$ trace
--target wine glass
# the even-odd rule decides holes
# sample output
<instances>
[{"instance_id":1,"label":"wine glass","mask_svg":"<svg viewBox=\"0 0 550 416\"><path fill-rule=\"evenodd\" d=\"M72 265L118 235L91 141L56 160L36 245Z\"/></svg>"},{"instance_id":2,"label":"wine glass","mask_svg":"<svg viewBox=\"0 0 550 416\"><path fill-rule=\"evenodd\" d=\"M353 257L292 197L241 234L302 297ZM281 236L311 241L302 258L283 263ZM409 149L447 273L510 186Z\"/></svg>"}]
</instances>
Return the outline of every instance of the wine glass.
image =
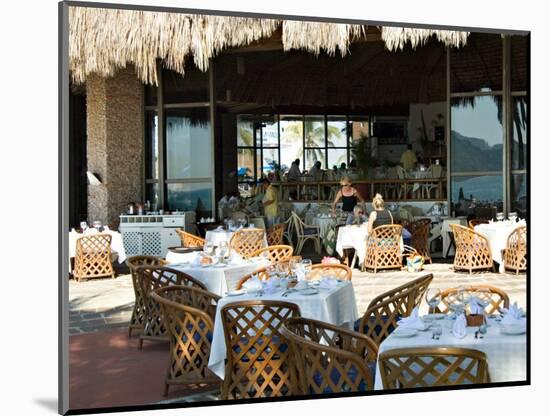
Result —
<instances>
[{"instance_id":1,"label":"wine glass","mask_svg":"<svg viewBox=\"0 0 550 416\"><path fill-rule=\"evenodd\" d=\"M428 320L432 320L433 317L429 315L435 313L436 309L436 307L440 304L441 300L441 293L440 289L436 288L429 288L427 289L425 297L427 302L429 306L429 312L428 317L427 315Z\"/></svg>"},{"instance_id":2,"label":"wine glass","mask_svg":"<svg viewBox=\"0 0 550 416\"><path fill-rule=\"evenodd\" d=\"M84 232L88 229L88 225L86 221L82 221L81 223L80 221L80 227L82 231L83 232Z\"/></svg>"},{"instance_id":3,"label":"wine glass","mask_svg":"<svg viewBox=\"0 0 550 416\"><path fill-rule=\"evenodd\" d=\"M221 241L219 247L219 252L222 259L222 261L223 261L227 260L229 252L229 249L227 241Z\"/></svg>"},{"instance_id":4,"label":"wine glass","mask_svg":"<svg viewBox=\"0 0 550 416\"><path fill-rule=\"evenodd\" d=\"M514 223L517 221L517 213L515 212L510 212L508 216L508 219Z\"/></svg>"},{"instance_id":5,"label":"wine glass","mask_svg":"<svg viewBox=\"0 0 550 416\"><path fill-rule=\"evenodd\" d=\"M204 245L204 251L206 255L211 256L214 252L214 245L210 242L206 242Z\"/></svg>"},{"instance_id":6,"label":"wine glass","mask_svg":"<svg viewBox=\"0 0 550 416\"><path fill-rule=\"evenodd\" d=\"M308 276L312 269L312 263L311 259L302 259L300 263L302 268L303 268L306 279L307 281L307 276Z\"/></svg>"},{"instance_id":7,"label":"wine glass","mask_svg":"<svg viewBox=\"0 0 550 416\"><path fill-rule=\"evenodd\" d=\"M94 228L98 230L100 230L101 226L102 226L102 222L97 220L95 221L93 221L93 228Z\"/></svg>"},{"instance_id":8,"label":"wine glass","mask_svg":"<svg viewBox=\"0 0 550 416\"><path fill-rule=\"evenodd\" d=\"M481 288L477 290L476 290L474 294L476 298L477 302L483 309L483 320L486 326L490 326L488 323L486 316L486 309L491 303L491 294L489 290L488 289Z\"/></svg>"},{"instance_id":9,"label":"wine glass","mask_svg":"<svg viewBox=\"0 0 550 416\"><path fill-rule=\"evenodd\" d=\"M503 221L505 218L505 216L503 212L498 212L496 215L497 222L498 221Z\"/></svg>"}]
</instances>

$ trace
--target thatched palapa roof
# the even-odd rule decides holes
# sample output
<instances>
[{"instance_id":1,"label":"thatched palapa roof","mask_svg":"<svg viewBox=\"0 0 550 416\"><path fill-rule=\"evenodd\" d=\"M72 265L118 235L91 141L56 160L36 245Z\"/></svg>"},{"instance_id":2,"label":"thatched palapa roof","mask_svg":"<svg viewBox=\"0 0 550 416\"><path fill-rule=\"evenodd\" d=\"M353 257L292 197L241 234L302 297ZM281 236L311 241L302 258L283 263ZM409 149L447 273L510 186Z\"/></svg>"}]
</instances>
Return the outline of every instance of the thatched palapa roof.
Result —
<instances>
[{"instance_id":1,"label":"thatched palapa roof","mask_svg":"<svg viewBox=\"0 0 550 416\"><path fill-rule=\"evenodd\" d=\"M208 69L209 59L228 48L245 46L271 35L277 28L282 28L282 41L284 50L301 49L318 55L321 51L333 56L338 51L343 57L347 54L350 43L365 34L367 26L357 25L269 19L143 11L76 7L69 7L69 66L73 82L79 84L85 81L88 75L95 73L105 77L112 76L118 68L131 64L135 66L138 76L144 83L157 84L156 59L162 60L165 67L184 74L186 59L192 58L196 66L204 72ZM389 50L403 49L409 42L414 49L434 35L444 44L456 47L465 45L469 32L463 32L390 27L380 27L382 39Z\"/></svg>"}]
</instances>

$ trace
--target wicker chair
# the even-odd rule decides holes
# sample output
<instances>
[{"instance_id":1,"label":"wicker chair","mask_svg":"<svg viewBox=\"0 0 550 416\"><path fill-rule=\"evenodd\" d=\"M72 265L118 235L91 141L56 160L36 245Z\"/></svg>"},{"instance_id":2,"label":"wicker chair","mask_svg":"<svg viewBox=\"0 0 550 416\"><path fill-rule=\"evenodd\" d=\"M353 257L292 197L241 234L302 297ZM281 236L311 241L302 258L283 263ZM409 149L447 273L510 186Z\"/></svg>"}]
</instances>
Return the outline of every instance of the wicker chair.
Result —
<instances>
[{"instance_id":1,"label":"wicker chair","mask_svg":"<svg viewBox=\"0 0 550 416\"><path fill-rule=\"evenodd\" d=\"M474 295L474 292L481 290L485 290L487 294L486 298L490 303L486 306L485 311L488 315L499 313L501 308L509 308L509 296L502 290L490 285L471 285L460 289L464 289L470 295ZM441 291L441 303L436 307L436 312L443 313L448 313L451 311L449 307L450 304L454 303L459 292L459 288L450 288L445 290ZM476 296L480 296L479 292Z\"/></svg>"},{"instance_id":2,"label":"wicker chair","mask_svg":"<svg viewBox=\"0 0 550 416\"><path fill-rule=\"evenodd\" d=\"M400 243L402 232L402 225L385 225L374 228L371 235L369 235L366 242L367 246L365 259L362 266L362 270L369 269L373 269L374 273L381 269L393 269L402 267L402 256Z\"/></svg>"},{"instance_id":3,"label":"wicker chair","mask_svg":"<svg viewBox=\"0 0 550 416\"><path fill-rule=\"evenodd\" d=\"M187 286L192 286L200 289L207 290L205 286L197 280L183 272L167 267L141 266L137 268L138 279L144 302L144 319L142 331L138 346L142 350L143 340L168 340L168 335L164 323L159 304L150 297L150 293L155 290L174 285Z\"/></svg>"},{"instance_id":4,"label":"wicker chair","mask_svg":"<svg viewBox=\"0 0 550 416\"><path fill-rule=\"evenodd\" d=\"M264 229L250 228L245 228L235 232L231 238L229 246L245 259L251 257L255 252L264 247L265 233Z\"/></svg>"},{"instance_id":5,"label":"wicker chair","mask_svg":"<svg viewBox=\"0 0 550 416\"><path fill-rule=\"evenodd\" d=\"M167 264L165 260L159 257L142 255L144 256L134 256L127 259L126 263L131 273L132 280L135 297L134 307L133 309L129 327L129 331L128 335L131 337L133 330L142 330L144 324L145 312L145 307L138 278L137 267L146 265L154 267L163 266Z\"/></svg>"},{"instance_id":6,"label":"wicker chair","mask_svg":"<svg viewBox=\"0 0 550 416\"><path fill-rule=\"evenodd\" d=\"M305 224L303 220L294 212L292 211L291 216L294 222L294 229L296 233L297 239L297 244L296 253L300 254L305 242L309 240L313 240L317 254L321 254L321 248L320 231L318 226L309 225Z\"/></svg>"},{"instance_id":7,"label":"wicker chair","mask_svg":"<svg viewBox=\"0 0 550 416\"><path fill-rule=\"evenodd\" d=\"M281 336L280 329L286 319L300 316L299 306L293 303L277 301L243 301L228 304L222 308L221 313L227 351L227 359L225 377L222 387L221 399L237 399L284 396L293 394L296 390L296 381L291 378L291 364L288 344Z\"/></svg>"},{"instance_id":8,"label":"wicker chair","mask_svg":"<svg viewBox=\"0 0 550 416\"><path fill-rule=\"evenodd\" d=\"M111 261L111 235L102 233L79 237L76 241L76 252L74 261L73 276L79 282L83 279L89 279L103 277L115 277L115 273Z\"/></svg>"},{"instance_id":9,"label":"wicker chair","mask_svg":"<svg viewBox=\"0 0 550 416\"><path fill-rule=\"evenodd\" d=\"M467 384L481 384L490 382L486 353L477 350L462 348L439 348L410 348L390 350L384 352L379 355L379 364L382 383L384 389L397 389L442 386L453 386Z\"/></svg>"},{"instance_id":10,"label":"wicker chair","mask_svg":"<svg viewBox=\"0 0 550 416\"><path fill-rule=\"evenodd\" d=\"M288 245L276 245L274 246L269 246L258 250L252 254L252 257L264 256L272 263L274 263L287 260L291 258L293 253L293 247Z\"/></svg>"},{"instance_id":11,"label":"wicker chair","mask_svg":"<svg viewBox=\"0 0 550 416\"><path fill-rule=\"evenodd\" d=\"M170 340L170 360L165 379L164 397L168 394L169 386L175 384L194 385L202 383L221 383L220 379L208 370L208 363L214 326L216 306L219 296L198 288L186 286L169 286L157 290L151 293L151 300L160 304L164 321Z\"/></svg>"},{"instance_id":12,"label":"wicker chair","mask_svg":"<svg viewBox=\"0 0 550 416\"><path fill-rule=\"evenodd\" d=\"M409 316L415 307L419 306L426 291L433 278L433 274L428 274L382 294L374 298L370 303L362 318L360 319L356 330L370 337L378 345L396 328L398 319Z\"/></svg>"},{"instance_id":13,"label":"wicker chair","mask_svg":"<svg viewBox=\"0 0 550 416\"><path fill-rule=\"evenodd\" d=\"M262 267L242 277L238 282L235 288L237 290L243 289L242 288L244 283L250 279L255 276L257 276L260 281L265 281L269 280L271 276L270 275L268 271L268 267Z\"/></svg>"},{"instance_id":14,"label":"wicker chair","mask_svg":"<svg viewBox=\"0 0 550 416\"><path fill-rule=\"evenodd\" d=\"M284 244L283 239L284 234L286 227L286 223L281 223L267 229L267 242L269 246L281 245Z\"/></svg>"},{"instance_id":15,"label":"wicker chair","mask_svg":"<svg viewBox=\"0 0 550 416\"><path fill-rule=\"evenodd\" d=\"M411 245L419 254L423 256L426 262L433 263L430 254L430 248L429 244L431 219L427 218L423 218L415 221L409 224L407 229L411 232Z\"/></svg>"},{"instance_id":16,"label":"wicker chair","mask_svg":"<svg viewBox=\"0 0 550 416\"><path fill-rule=\"evenodd\" d=\"M180 238L182 247L189 248L203 248L206 241L202 238L193 234L184 231L180 229L175 229L176 232Z\"/></svg>"},{"instance_id":17,"label":"wicker chair","mask_svg":"<svg viewBox=\"0 0 550 416\"><path fill-rule=\"evenodd\" d=\"M521 226L514 230L509 236L507 240L507 245L503 256L505 269L516 271L516 276L521 271L525 272L527 268L527 226Z\"/></svg>"},{"instance_id":18,"label":"wicker chair","mask_svg":"<svg viewBox=\"0 0 550 416\"><path fill-rule=\"evenodd\" d=\"M289 344L292 358L291 377L297 381L297 394L309 395L314 394L324 394L373 390L374 384L374 370L376 363L378 348L374 342L365 335L323 322L311 319L297 318L291 318L286 321L281 329L281 333Z\"/></svg>"},{"instance_id":19,"label":"wicker chair","mask_svg":"<svg viewBox=\"0 0 550 416\"><path fill-rule=\"evenodd\" d=\"M326 276L332 277L336 279L343 280L352 280L352 269L344 264L313 264L311 270L311 271L308 275L308 280L318 280Z\"/></svg>"},{"instance_id":20,"label":"wicker chair","mask_svg":"<svg viewBox=\"0 0 550 416\"><path fill-rule=\"evenodd\" d=\"M292 215L292 211L291 211L290 215L286 221L282 224L285 224L285 229L283 233L283 238L286 239L289 245L293 245L293 234L295 233L294 226L294 219Z\"/></svg>"},{"instance_id":21,"label":"wicker chair","mask_svg":"<svg viewBox=\"0 0 550 416\"><path fill-rule=\"evenodd\" d=\"M469 228L470 228L473 230L475 226L482 224L488 224L489 222L489 220L488 219L478 218L476 219L472 219L468 221Z\"/></svg>"},{"instance_id":22,"label":"wicker chair","mask_svg":"<svg viewBox=\"0 0 550 416\"><path fill-rule=\"evenodd\" d=\"M494 266L490 246L488 240L482 235L467 227L462 226L458 224L449 224L453 232L456 248L453 267L456 271L465 270L471 273L476 270L484 270L489 269L493 270Z\"/></svg>"}]
</instances>

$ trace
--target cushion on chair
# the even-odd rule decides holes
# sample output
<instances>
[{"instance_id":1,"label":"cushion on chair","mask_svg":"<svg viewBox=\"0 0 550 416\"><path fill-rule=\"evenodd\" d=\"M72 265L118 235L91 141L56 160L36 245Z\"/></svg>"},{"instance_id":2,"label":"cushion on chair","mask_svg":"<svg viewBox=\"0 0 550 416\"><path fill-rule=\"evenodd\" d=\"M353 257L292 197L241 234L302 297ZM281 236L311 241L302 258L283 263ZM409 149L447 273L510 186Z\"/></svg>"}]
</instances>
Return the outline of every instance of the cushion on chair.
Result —
<instances>
[{"instance_id":1,"label":"cushion on chair","mask_svg":"<svg viewBox=\"0 0 550 416\"><path fill-rule=\"evenodd\" d=\"M333 368L330 374L331 382L338 385L341 376L339 371L335 368ZM351 367L347 374L348 378L352 380L356 380L360 376L359 372L355 367ZM321 373L319 371L315 371L313 375L313 380L316 385L320 386L323 382ZM361 380L358 386L358 391L367 391L369 387L366 382L366 380ZM368 368L373 376L373 381L376 367L376 362L372 362L368 364ZM321 394L326 394L335 393L329 386L326 386ZM348 386L347 390L344 384L342 392L351 391ZM310 386L309 393L314 394L314 390ZM335 392L339 393L340 391Z\"/></svg>"},{"instance_id":2,"label":"cushion on chair","mask_svg":"<svg viewBox=\"0 0 550 416\"><path fill-rule=\"evenodd\" d=\"M317 235L318 233L318 229L316 228L309 228L304 227L303 232L304 235Z\"/></svg>"},{"instance_id":3,"label":"cushion on chair","mask_svg":"<svg viewBox=\"0 0 550 416\"><path fill-rule=\"evenodd\" d=\"M370 325L374 325L376 320L374 319L376 318L370 318L368 323L365 327L360 329L359 327L361 319L361 318L354 322L354 330L361 333L366 334L370 331L369 330ZM382 329L379 324L374 327L374 333L378 336L381 330ZM387 322L388 318L387 316L383 316L381 320L385 323ZM395 328L391 326L390 327L387 331L391 334ZM397 319L400 319L400 316L397 316Z\"/></svg>"}]
</instances>

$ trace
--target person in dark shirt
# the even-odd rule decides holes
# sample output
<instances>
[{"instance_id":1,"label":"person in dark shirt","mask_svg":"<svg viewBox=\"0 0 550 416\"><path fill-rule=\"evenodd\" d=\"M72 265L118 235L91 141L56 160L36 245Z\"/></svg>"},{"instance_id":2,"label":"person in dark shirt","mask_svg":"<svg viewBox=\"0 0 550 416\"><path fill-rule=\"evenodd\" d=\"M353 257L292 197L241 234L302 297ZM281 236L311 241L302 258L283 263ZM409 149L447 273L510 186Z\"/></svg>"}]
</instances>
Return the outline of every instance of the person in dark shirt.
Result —
<instances>
[{"instance_id":1,"label":"person in dark shirt","mask_svg":"<svg viewBox=\"0 0 550 416\"><path fill-rule=\"evenodd\" d=\"M349 177L345 176L340 181L341 188L338 192L332 204L332 215L335 216L336 207L337 203L342 199L342 211L346 214L353 214L354 207L356 206L358 201L364 206L364 200L360 194L357 189L352 186L352 183Z\"/></svg>"}]
</instances>

